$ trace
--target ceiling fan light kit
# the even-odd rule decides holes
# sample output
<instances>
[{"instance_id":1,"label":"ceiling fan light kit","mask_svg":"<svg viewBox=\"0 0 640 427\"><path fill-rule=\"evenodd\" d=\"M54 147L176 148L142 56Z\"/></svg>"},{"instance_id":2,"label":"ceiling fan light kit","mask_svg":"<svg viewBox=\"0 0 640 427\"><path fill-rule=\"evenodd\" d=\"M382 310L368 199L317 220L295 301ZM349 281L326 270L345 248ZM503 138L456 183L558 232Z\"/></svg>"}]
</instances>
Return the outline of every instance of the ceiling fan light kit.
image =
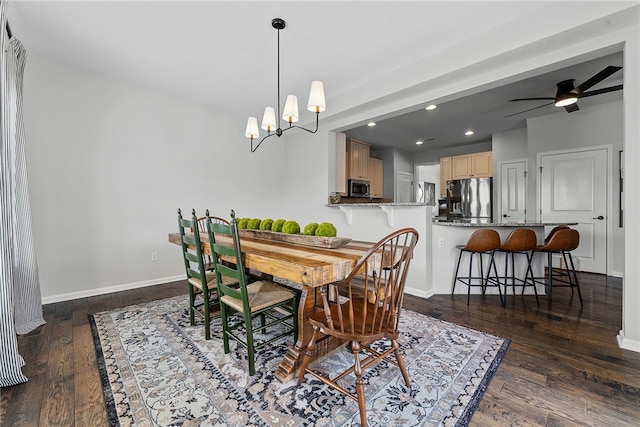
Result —
<instances>
[{"instance_id":1,"label":"ceiling fan light kit","mask_svg":"<svg viewBox=\"0 0 640 427\"><path fill-rule=\"evenodd\" d=\"M557 83L557 88L556 97L547 97L525 98L513 99L509 102L516 101L545 100L552 100L553 102L536 107L513 114L508 117L526 112L553 104L557 107L563 107L569 113L579 110L577 103L578 99L620 90L623 88L623 85L618 85L590 91L587 90L599 83L622 68L618 66L609 66L604 69L577 87L573 87L575 79L569 79Z\"/></svg>"},{"instance_id":2,"label":"ceiling fan light kit","mask_svg":"<svg viewBox=\"0 0 640 427\"><path fill-rule=\"evenodd\" d=\"M570 79L561 82L556 85L558 89L556 93L555 102L555 107L562 107L570 105L576 103L578 99L574 86L574 79Z\"/></svg>"},{"instance_id":3,"label":"ceiling fan light kit","mask_svg":"<svg viewBox=\"0 0 640 427\"><path fill-rule=\"evenodd\" d=\"M254 139L259 138L259 132L257 118L252 116L248 118L245 136L251 140L251 152L255 152L264 140L271 136L276 135L279 137L286 131L290 129L297 128L312 133L316 133L318 129L319 119L319 113L325 111L326 107L325 97L323 85L322 81L312 81L307 108L308 110L316 113L316 125L315 130L311 130L298 126L291 125L299 121L298 106L298 98L294 95L287 95L286 102L281 116L280 113L280 30L285 29L286 23L283 18L274 18L271 23L273 28L278 31L277 46L277 105L278 111L277 116L274 107L266 107L264 113L261 125L262 129L267 130L267 135L261 139L259 143L254 147ZM289 123L289 128L282 129L280 124L281 118Z\"/></svg>"}]
</instances>

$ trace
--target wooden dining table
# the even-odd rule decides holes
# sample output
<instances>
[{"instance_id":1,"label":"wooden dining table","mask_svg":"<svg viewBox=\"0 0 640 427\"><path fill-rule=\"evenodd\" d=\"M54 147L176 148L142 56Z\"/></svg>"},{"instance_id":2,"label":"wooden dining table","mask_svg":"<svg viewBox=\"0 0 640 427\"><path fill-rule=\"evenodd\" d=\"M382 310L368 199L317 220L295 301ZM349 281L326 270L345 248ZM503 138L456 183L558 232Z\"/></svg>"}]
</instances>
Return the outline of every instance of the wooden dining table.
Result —
<instances>
[{"instance_id":1,"label":"wooden dining table","mask_svg":"<svg viewBox=\"0 0 640 427\"><path fill-rule=\"evenodd\" d=\"M304 355L304 351L312 336L313 330L308 320L310 314L322 309L316 302L316 288L346 278L352 270L356 262L372 247L374 243L361 241L351 241L341 248L325 248L308 246L297 243L281 242L248 237L240 235L244 266L272 277L278 280L283 280L301 291L298 315L298 335L296 343L290 347L276 369L275 377L282 382L288 381L295 376ZM211 254L208 235L201 232L201 240L205 254ZM180 233L169 233L168 241L180 246ZM230 237L220 236L217 241L224 244L226 239L231 244Z\"/></svg>"}]
</instances>

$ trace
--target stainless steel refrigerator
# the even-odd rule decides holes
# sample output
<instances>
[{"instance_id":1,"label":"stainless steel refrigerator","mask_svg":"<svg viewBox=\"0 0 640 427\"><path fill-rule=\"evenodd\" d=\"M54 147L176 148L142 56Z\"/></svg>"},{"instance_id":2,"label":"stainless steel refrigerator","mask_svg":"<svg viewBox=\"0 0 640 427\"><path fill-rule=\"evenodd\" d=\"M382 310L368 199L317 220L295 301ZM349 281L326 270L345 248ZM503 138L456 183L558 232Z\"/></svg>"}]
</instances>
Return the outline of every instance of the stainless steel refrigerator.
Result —
<instances>
[{"instance_id":1,"label":"stainless steel refrigerator","mask_svg":"<svg viewBox=\"0 0 640 427\"><path fill-rule=\"evenodd\" d=\"M447 181L447 197L448 219L453 220L460 220L465 222L488 223L492 222L492 178L473 178L471 179L464 179Z\"/></svg>"}]
</instances>

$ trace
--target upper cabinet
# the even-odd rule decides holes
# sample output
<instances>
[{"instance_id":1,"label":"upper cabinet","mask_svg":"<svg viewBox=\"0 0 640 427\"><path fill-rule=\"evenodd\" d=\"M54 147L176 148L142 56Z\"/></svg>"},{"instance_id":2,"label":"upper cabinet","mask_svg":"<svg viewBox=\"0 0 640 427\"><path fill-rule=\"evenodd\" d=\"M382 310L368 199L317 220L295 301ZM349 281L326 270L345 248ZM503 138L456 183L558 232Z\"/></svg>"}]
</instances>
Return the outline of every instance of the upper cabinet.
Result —
<instances>
[{"instance_id":1,"label":"upper cabinet","mask_svg":"<svg viewBox=\"0 0 640 427\"><path fill-rule=\"evenodd\" d=\"M492 153L489 151L457 156L453 156L451 159L451 179L479 178L492 177Z\"/></svg>"},{"instance_id":2,"label":"upper cabinet","mask_svg":"<svg viewBox=\"0 0 640 427\"><path fill-rule=\"evenodd\" d=\"M346 134L342 133L336 133L336 177L335 192L336 192L343 196L347 196L347 153Z\"/></svg>"},{"instance_id":3,"label":"upper cabinet","mask_svg":"<svg viewBox=\"0 0 640 427\"><path fill-rule=\"evenodd\" d=\"M383 198L383 177L384 179L383 170L383 160L378 159L374 158L369 158L369 168L370 190L370 198Z\"/></svg>"},{"instance_id":4,"label":"upper cabinet","mask_svg":"<svg viewBox=\"0 0 640 427\"><path fill-rule=\"evenodd\" d=\"M369 164L370 146L357 140L347 139L347 161L348 179L356 179L369 180Z\"/></svg>"},{"instance_id":5,"label":"upper cabinet","mask_svg":"<svg viewBox=\"0 0 640 427\"><path fill-rule=\"evenodd\" d=\"M477 178L492 177L492 152L488 151L456 156L444 157L440 159L440 197L446 197L446 181L456 179Z\"/></svg>"},{"instance_id":6,"label":"upper cabinet","mask_svg":"<svg viewBox=\"0 0 640 427\"><path fill-rule=\"evenodd\" d=\"M440 158L440 195L442 198L446 197L446 185L447 181L452 179L452 157L451 156L447 157Z\"/></svg>"},{"instance_id":7,"label":"upper cabinet","mask_svg":"<svg viewBox=\"0 0 640 427\"><path fill-rule=\"evenodd\" d=\"M493 177L493 168L492 151L486 152L474 153L470 156L472 156L472 172L471 176L475 178Z\"/></svg>"}]
</instances>

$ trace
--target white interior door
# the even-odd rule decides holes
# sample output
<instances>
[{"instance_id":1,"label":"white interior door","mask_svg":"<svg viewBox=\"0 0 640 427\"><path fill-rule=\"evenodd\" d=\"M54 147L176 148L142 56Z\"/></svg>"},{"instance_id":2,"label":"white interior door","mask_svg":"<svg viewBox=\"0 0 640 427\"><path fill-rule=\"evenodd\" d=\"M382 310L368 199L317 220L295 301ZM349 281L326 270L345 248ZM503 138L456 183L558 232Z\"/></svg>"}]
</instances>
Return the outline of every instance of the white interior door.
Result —
<instances>
[{"instance_id":1,"label":"white interior door","mask_svg":"<svg viewBox=\"0 0 640 427\"><path fill-rule=\"evenodd\" d=\"M555 154L541 154L538 159L540 174L540 220L544 222L577 222L578 226L572 226L580 232L580 244L577 250L573 252L574 257L579 257L579 270L607 274L607 205L608 196L607 149L595 149Z\"/></svg>"},{"instance_id":2,"label":"white interior door","mask_svg":"<svg viewBox=\"0 0 640 427\"><path fill-rule=\"evenodd\" d=\"M402 203L413 202L414 193L413 188L413 173L402 172L398 171L396 175L396 195L395 202Z\"/></svg>"},{"instance_id":3,"label":"white interior door","mask_svg":"<svg viewBox=\"0 0 640 427\"><path fill-rule=\"evenodd\" d=\"M500 202L499 221L506 222L524 222L526 218L526 172L527 160L519 160L517 161L500 163Z\"/></svg>"}]
</instances>

